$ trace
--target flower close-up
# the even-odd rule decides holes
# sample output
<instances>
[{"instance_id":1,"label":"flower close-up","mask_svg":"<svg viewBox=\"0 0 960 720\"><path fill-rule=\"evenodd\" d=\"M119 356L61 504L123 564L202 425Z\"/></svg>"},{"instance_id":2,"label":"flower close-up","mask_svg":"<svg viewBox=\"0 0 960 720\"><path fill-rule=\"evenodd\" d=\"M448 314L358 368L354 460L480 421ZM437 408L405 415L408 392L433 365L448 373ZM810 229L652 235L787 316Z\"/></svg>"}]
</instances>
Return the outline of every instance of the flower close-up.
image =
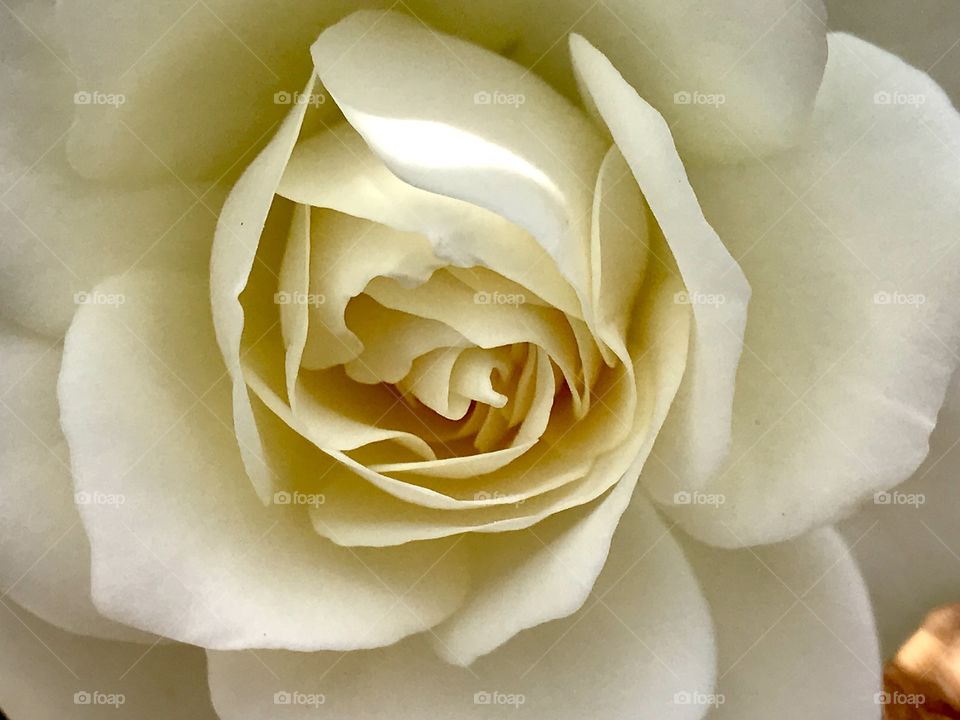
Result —
<instances>
[{"instance_id":1,"label":"flower close-up","mask_svg":"<svg viewBox=\"0 0 960 720\"><path fill-rule=\"evenodd\" d=\"M960 709L960 669L947 645L960 635L960 615L941 606L960 601L957 469L960 344L960 121L960 12L936 0L917 5L809 0L621 0L530 2L172 0L168 2L13 0L0 3L0 653L0 717L229 720L463 717L722 719L953 717Z\"/></svg>"}]
</instances>

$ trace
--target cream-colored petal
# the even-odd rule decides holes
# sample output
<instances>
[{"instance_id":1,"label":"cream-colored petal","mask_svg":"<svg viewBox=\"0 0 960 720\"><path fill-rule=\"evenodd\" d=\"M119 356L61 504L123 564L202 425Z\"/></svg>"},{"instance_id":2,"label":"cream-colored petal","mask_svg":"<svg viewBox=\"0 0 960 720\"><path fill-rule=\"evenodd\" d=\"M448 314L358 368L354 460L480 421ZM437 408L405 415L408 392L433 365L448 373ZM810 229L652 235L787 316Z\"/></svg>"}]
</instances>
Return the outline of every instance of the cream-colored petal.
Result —
<instances>
[{"instance_id":1,"label":"cream-colored petal","mask_svg":"<svg viewBox=\"0 0 960 720\"><path fill-rule=\"evenodd\" d=\"M37 336L5 321L0 327L0 481L0 601L18 603L46 621L76 633L114 639L154 642L151 636L108 620L96 610L90 596L90 549L75 503L89 499L83 496L75 497L68 450L59 426L56 386L62 352L60 343Z\"/></svg>"},{"instance_id":2,"label":"cream-colored petal","mask_svg":"<svg viewBox=\"0 0 960 720\"><path fill-rule=\"evenodd\" d=\"M807 720L813 717L849 718L853 720L873 720L882 713L875 696L881 691L881 665L871 607L865 585L848 547L834 530L822 529L788 543L731 551L713 549L687 539L683 546L709 605L716 634L718 684L713 694L718 706L708 717L718 720L766 720L774 717L786 720ZM688 692L691 702L700 698Z\"/></svg>"},{"instance_id":3,"label":"cream-colored petal","mask_svg":"<svg viewBox=\"0 0 960 720\"><path fill-rule=\"evenodd\" d=\"M378 277L367 286L367 294L384 306L444 323L481 348L492 348L527 342L544 348L561 370L579 411L585 410L584 397L586 393L580 372L581 356L577 338L567 318L558 310L524 302L522 298L505 298L506 302L492 301L486 302L449 272L436 272L427 282L414 288L405 287L397 281Z\"/></svg>"},{"instance_id":4,"label":"cream-colored petal","mask_svg":"<svg viewBox=\"0 0 960 720\"><path fill-rule=\"evenodd\" d=\"M49 720L75 719L158 720L174 717L188 717L192 720L217 720L207 687L205 658L201 649L178 644L143 645L89 638L67 632L46 623L7 600L0 602L0 638L4 651L0 656L0 696L4 713L12 719Z\"/></svg>"},{"instance_id":5,"label":"cream-colored petal","mask_svg":"<svg viewBox=\"0 0 960 720\"><path fill-rule=\"evenodd\" d=\"M588 301L589 217L594 179L603 157L604 143L581 112L542 81L513 62L457 38L439 34L413 19L394 13L358 12L323 32L311 49L318 75L348 121L396 175L412 185L488 208L530 232L550 255L573 286L585 308ZM493 91L524 100L508 103L494 99Z\"/></svg>"},{"instance_id":6,"label":"cream-colored petal","mask_svg":"<svg viewBox=\"0 0 960 720\"><path fill-rule=\"evenodd\" d=\"M207 304L208 287L178 275L142 273L99 286L103 292L124 292L128 301L118 308L86 305L77 315L66 340L60 390L63 422L79 490L118 502L82 505L81 515L92 545L94 599L107 616L182 641L214 648L352 649L385 645L438 623L460 604L467 582L455 542L424 543L378 552L340 550L311 530L304 508L277 500L265 508L249 484L229 421L229 378L217 355ZM268 444L282 452L292 447L291 432L275 423Z\"/></svg>"},{"instance_id":7,"label":"cream-colored petal","mask_svg":"<svg viewBox=\"0 0 960 720\"><path fill-rule=\"evenodd\" d=\"M852 547L853 554L866 579L875 612L883 658L890 659L923 622L924 618L933 608L955 602L960 595L960 525L957 521L957 509L960 505L960 484L956 479L960 463L960 378L956 374L931 439L931 453L910 479L889 491L877 493L866 501L854 514L839 525L839 529Z\"/></svg>"},{"instance_id":8,"label":"cream-colored petal","mask_svg":"<svg viewBox=\"0 0 960 720\"><path fill-rule=\"evenodd\" d=\"M535 0L468 1L423 0L411 6L426 20L453 34L496 47L573 97L576 93L564 41L572 31L583 35L613 61L632 87L667 117L685 154L738 159L749 154L735 136L746 138L754 152L766 153L787 147L802 132L808 120L826 60L826 13L820 0L720 0L707 4L694 0L607 0L594 4L573 0L557 0L547 8ZM956 37L950 37L939 52L945 52Z\"/></svg>"},{"instance_id":9,"label":"cream-colored petal","mask_svg":"<svg viewBox=\"0 0 960 720\"><path fill-rule=\"evenodd\" d=\"M247 284L255 259L260 239L275 192L300 131L307 109L307 104L297 104L290 112L267 146L247 168L230 192L219 217L211 255L210 274L211 301L216 337L232 383L233 401L233 422L245 467L261 499L265 502L272 496L273 483L260 460L262 449L241 367L240 352L245 319L239 297ZM307 95L313 92L316 78L311 77L304 90Z\"/></svg>"},{"instance_id":10,"label":"cream-colored petal","mask_svg":"<svg viewBox=\"0 0 960 720\"><path fill-rule=\"evenodd\" d=\"M74 108L75 79L49 48L57 42L53 22L54 8L52 3L30 2L26 0L11 0L0 7L0 43L4 49L3 61L5 69L0 85L4 102L0 110L0 193L6 192L46 153L59 146L69 128Z\"/></svg>"},{"instance_id":11,"label":"cream-colored petal","mask_svg":"<svg viewBox=\"0 0 960 720\"><path fill-rule=\"evenodd\" d=\"M477 267L490 268L570 315L583 316L576 294L547 253L527 232L495 213L475 205L421 189L398 178L368 146L361 135L346 122L302 140L295 148L277 193L294 201L331 209L387 225L403 232L418 232L430 240L435 255L451 265L471 269L457 276L466 282L475 281L477 292L509 291L497 286L492 275L477 271Z\"/></svg>"},{"instance_id":12,"label":"cream-colored petal","mask_svg":"<svg viewBox=\"0 0 960 720\"><path fill-rule=\"evenodd\" d=\"M673 494L678 478L688 486L703 485L717 469L728 450L735 375L740 357L750 289L740 269L702 213L664 118L631 88L608 60L582 37L571 37L573 61L584 94L594 103L615 140L641 190L679 268L688 295L677 297L676 302L690 301L695 327L690 359L683 385L657 446L657 460L648 471L645 483L658 498Z\"/></svg>"},{"instance_id":13,"label":"cream-colored petal","mask_svg":"<svg viewBox=\"0 0 960 720\"><path fill-rule=\"evenodd\" d=\"M4 263L0 271L0 301L5 315L38 332L61 337L79 303L90 301L89 292L100 279L136 268L159 267L206 272L217 211L224 195L218 188L206 194L197 186L186 186L172 179L141 189L126 189L82 181L63 163L59 146L28 172L6 193L0 206L0 247Z\"/></svg>"},{"instance_id":14,"label":"cream-colored petal","mask_svg":"<svg viewBox=\"0 0 960 720\"><path fill-rule=\"evenodd\" d=\"M591 255L593 303L596 310L601 340L620 348L624 345L634 307L639 298L651 247L647 204L622 154L616 146L612 146L605 157L597 178L592 211Z\"/></svg>"},{"instance_id":15,"label":"cream-colored petal","mask_svg":"<svg viewBox=\"0 0 960 720\"><path fill-rule=\"evenodd\" d=\"M346 307L350 299L360 294L371 280L377 277L390 277L406 285L424 282L441 263L432 254L430 244L425 238L340 213L315 210L311 233L310 293L317 301L309 304L310 325L303 360L304 368L323 369L355 359L363 350L360 340L347 328L344 317Z\"/></svg>"},{"instance_id":16,"label":"cream-colored petal","mask_svg":"<svg viewBox=\"0 0 960 720\"><path fill-rule=\"evenodd\" d=\"M284 250L278 281L278 290L273 300L279 304L280 320L285 351L284 362L287 398L294 408L296 400L295 390L309 331L310 273L310 207L298 204L294 209L290 229L290 235Z\"/></svg>"},{"instance_id":17,"label":"cream-colored petal","mask_svg":"<svg viewBox=\"0 0 960 720\"><path fill-rule=\"evenodd\" d=\"M960 117L944 94L928 77L884 51L847 35L830 35L830 60L812 126L797 152L740 166L691 168L691 174L707 214L741 262L756 291L746 332L744 360L738 376L731 455L718 480L704 490L727 498L719 507L691 504L669 510L689 532L709 542L723 545L777 541L844 515L877 491L885 491L910 476L928 452L928 439L958 357L960 269L956 229L960 224L958 157L960 150Z\"/></svg>"},{"instance_id":18,"label":"cream-colored petal","mask_svg":"<svg viewBox=\"0 0 960 720\"><path fill-rule=\"evenodd\" d=\"M373 384L381 382L396 383L409 374L415 359L437 348L448 347L466 348L473 346L466 339L452 328L442 323L384 307L365 294L353 299L347 309L346 324L362 343L363 349L357 358L345 364L344 369L348 376L360 383Z\"/></svg>"},{"instance_id":19,"label":"cream-colored petal","mask_svg":"<svg viewBox=\"0 0 960 720\"><path fill-rule=\"evenodd\" d=\"M511 569L531 582L503 588L502 601L475 630L500 637L499 628L521 626L510 618L518 610L569 612L577 607L564 597L589 593L593 574L601 573L587 606L567 618L526 630L467 669L445 663L430 650L429 640L449 654L462 648L444 646L448 635L409 639L388 649L348 654L318 653L308 656L276 652L257 653L272 673L245 653L210 653L210 680L214 705L225 720L276 716L275 692L324 695L319 712L333 716L399 720L429 716L498 718L545 717L558 719L648 717L664 720L699 720L705 708L674 703L676 692L710 693L715 673L713 632L708 608L678 544L647 502L638 502L625 513L607 558L609 536L616 521L597 510L580 529L559 526L563 518L555 518L554 527L536 530L553 554L530 533L525 534L537 557ZM317 708L290 703L283 715L292 718L316 717ZM493 563L497 560L495 548L479 549L482 561Z\"/></svg>"},{"instance_id":20,"label":"cream-colored petal","mask_svg":"<svg viewBox=\"0 0 960 720\"><path fill-rule=\"evenodd\" d=\"M117 105L95 104L79 105L69 139L72 162L85 177L141 181L145 177L174 173L183 178L215 178L230 170L237 171L274 131L295 98L312 66L306 49L324 27L361 7L379 7L380 0L331 0L321 3L298 0L268 7L254 0L174 0L162 3L131 3L119 0L86 0L57 7L61 58L79 79L77 89L122 95L123 101ZM323 115L335 115L334 105L318 92L304 96Z\"/></svg>"}]
</instances>

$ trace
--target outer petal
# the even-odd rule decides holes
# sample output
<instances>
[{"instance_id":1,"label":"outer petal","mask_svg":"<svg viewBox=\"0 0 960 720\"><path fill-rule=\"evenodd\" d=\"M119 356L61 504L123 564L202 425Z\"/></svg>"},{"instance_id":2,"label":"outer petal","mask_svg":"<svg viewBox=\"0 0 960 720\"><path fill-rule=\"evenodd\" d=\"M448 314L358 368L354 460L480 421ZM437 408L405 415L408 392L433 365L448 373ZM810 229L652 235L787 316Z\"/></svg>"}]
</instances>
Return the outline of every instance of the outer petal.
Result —
<instances>
[{"instance_id":1,"label":"outer petal","mask_svg":"<svg viewBox=\"0 0 960 720\"><path fill-rule=\"evenodd\" d=\"M743 361L737 380L733 446L728 465L708 492L726 497L720 506L690 504L670 510L691 533L714 544L753 544L786 538L843 514L874 491L888 489L910 475L927 454L927 442L957 357L958 264L960 117L932 80L881 50L846 35L830 35L830 60L810 133L800 149L772 160L733 167L710 166L690 170L707 215L742 264L754 290Z\"/></svg>"},{"instance_id":2,"label":"outer petal","mask_svg":"<svg viewBox=\"0 0 960 720\"><path fill-rule=\"evenodd\" d=\"M830 29L853 34L894 53L916 67L924 69L954 99L960 98L960 54L957 43L957 30L960 25L960 6L950 0L920 0L907 4L894 0L827 0Z\"/></svg>"},{"instance_id":3,"label":"outer petal","mask_svg":"<svg viewBox=\"0 0 960 720\"><path fill-rule=\"evenodd\" d=\"M283 116L311 65L306 50L323 27L359 7L383 4L378 0L331 0L324 2L301 0L269 5L255 0L170 0L162 3L115 0L86 0L58 5L59 30L66 47L65 60L78 77L76 90L120 94L124 101L117 106L93 103L76 107L76 121L69 135L70 158L80 173L88 177L143 181L144 177L163 176L170 169L183 179L216 178L261 144Z\"/></svg>"},{"instance_id":4,"label":"outer petal","mask_svg":"<svg viewBox=\"0 0 960 720\"><path fill-rule=\"evenodd\" d=\"M207 286L174 274L142 273L97 287L101 292L123 295L127 301L118 308L94 305L82 307L67 336L60 385L63 427L68 440L78 489L93 499L81 509L93 552L93 596L106 615L178 640L219 648L268 647L346 649L383 645L442 621L461 601L465 584L463 564L451 543L426 543L375 553L340 549L315 534L302 507L261 505L249 485L229 422L228 382L215 345L207 307Z\"/></svg>"},{"instance_id":5,"label":"outer petal","mask_svg":"<svg viewBox=\"0 0 960 720\"><path fill-rule=\"evenodd\" d=\"M136 191L81 182L65 161L65 138L75 108L76 80L56 40L52 2L13 2L0 5L0 62L5 66L0 91L3 99L0 116L0 314L39 332L62 335L75 309L75 292L89 290L96 282L110 274L126 272L131 266L162 262L179 267L207 264L214 214L197 201L202 191L186 187L165 172L160 185ZM215 193L203 199L213 209L220 203Z\"/></svg>"},{"instance_id":6,"label":"outer petal","mask_svg":"<svg viewBox=\"0 0 960 720\"><path fill-rule=\"evenodd\" d=\"M877 494L854 515L841 524L841 531L849 539L863 538L854 547L854 552L867 581L875 608L884 657L889 659L917 628L930 610L940 605L955 602L960 595L960 526L957 519L960 502L960 482L956 479L960 460L960 382L956 376L931 439L931 453L912 478L889 492Z\"/></svg>"},{"instance_id":7,"label":"outer petal","mask_svg":"<svg viewBox=\"0 0 960 720\"><path fill-rule=\"evenodd\" d=\"M807 720L814 718L873 719L881 714L874 697L880 690L880 660L869 600L864 583L845 543L833 530L820 530L792 542L762 548L733 551L716 550L691 541L684 545L712 610L717 635L719 675L715 699L718 709L709 717L718 720ZM695 702L699 699L691 694L677 700ZM708 705L712 698L702 698Z\"/></svg>"},{"instance_id":8,"label":"outer petal","mask_svg":"<svg viewBox=\"0 0 960 720\"><path fill-rule=\"evenodd\" d=\"M233 422L245 467L261 499L266 503L273 493L273 482L262 460L262 447L240 361L240 348L245 319L239 296L247 285L274 195L303 123L308 105L300 104L293 108L269 143L245 171L228 196L219 218L211 256L210 272L211 302L217 340L232 382L233 402ZM311 76L304 91L307 95L313 92L316 80Z\"/></svg>"},{"instance_id":9,"label":"outer petal","mask_svg":"<svg viewBox=\"0 0 960 720\"><path fill-rule=\"evenodd\" d=\"M47 621L74 632L116 639L153 641L150 636L112 622L101 616L90 599L90 548L77 512L66 444L60 431L55 389L62 351L59 343L37 337L5 322L0 330L0 526L0 601L19 603Z\"/></svg>"},{"instance_id":10,"label":"outer petal","mask_svg":"<svg viewBox=\"0 0 960 720\"><path fill-rule=\"evenodd\" d=\"M711 693L713 680L714 650L708 610L673 535L656 518L643 500L626 512L588 606L571 616L521 633L493 653L465 668L444 664L419 637L386 649L348 654L316 653L307 657L282 652L260 653L263 664L243 653L210 653L210 683L215 706L224 720L271 717L315 718L315 709L306 705L276 706L286 693L324 694L323 713L330 717L402 720L426 717L522 717L578 720L585 717L616 718L638 716L667 720L700 718L706 708L674 703L675 693ZM554 558L558 572L567 571L572 582L590 585L560 554ZM503 620L495 617L487 620L490 631Z\"/></svg>"},{"instance_id":11,"label":"outer petal","mask_svg":"<svg viewBox=\"0 0 960 720\"><path fill-rule=\"evenodd\" d=\"M3 711L13 720L52 720L73 719L160 720L174 717L195 720L216 720L204 679L204 658L200 649L179 645L142 645L93 639L68 633L47 624L6 600L0 604L0 695Z\"/></svg>"},{"instance_id":12,"label":"outer petal","mask_svg":"<svg viewBox=\"0 0 960 720\"><path fill-rule=\"evenodd\" d=\"M664 119L630 87L605 57L580 36L570 38L574 64L586 98L596 106L628 164L675 259L690 299L694 322L692 357L679 395L656 448L656 459L647 481L656 496L672 494L676 475L693 484L704 482L718 466L728 448L735 373L742 348L741 342L750 290L742 273L702 214ZM700 298L716 298L714 303L702 302Z\"/></svg>"},{"instance_id":13,"label":"outer petal","mask_svg":"<svg viewBox=\"0 0 960 720\"><path fill-rule=\"evenodd\" d=\"M543 82L510 61L454 37L440 35L414 20L395 13L357 12L321 34L312 49L318 75L350 123L395 174L411 185L486 207L530 232L551 256L577 291L585 307L589 307L588 267L590 215L594 184L604 155L604 142L582 113Z\"/></svg>"},{"instance_id":14,"label":"outer petal","mask_svg":"<svg viewBox=\"0 0 960 720\"><path fill-rule=\"evenodd\" d=\"M50 33L53 10L52 3L19 0L4 3L0 8L0 55L4 68L0 88L4 101L0 109L0 197L39 159L62 140L69 127L73 110L74 78L50 48L52 40Z\"/></svg>"},{"instance_id":15,"label":"outer petal","mask_svg":"<svg viewBox=\"0 0 960 720\"><path fill-rule=\"evenodd\" d=\"M201 272L208 266L216 214L224 196L219 188L205 192L197 187L184 186L174 179L143 190L128 190L79 179L63 161L59 146L28 172L3 197L0 206L0 300L5 315L39 332L62 336L78 304L90 300L89 291L103 278L138 268L156 266Z\"/></svg>"},{"instance_id":16,"label":"outer petal","mask_svg":"<svg viewBox=\"0 0 960 720\"><path fill-rule=\"evenodd\" d=\"M757 153L787 147L807 123L826 60L826 15L821 2L781 0L727 0L705 3L694 0L606 0L594 4L573 0L560 0L547 7L535 0L484 2L425 0L412 6L454 34L502 46L513 59L547 78L555 86L573 91L565 39L572 31L584 35L610 59L634 88L671 121L682 149L700 155L734 157L746 154L736 137L747 137ZM693 93L720 95L723 104L710 104L693 99Z\"/></svg>"}]
</instances>

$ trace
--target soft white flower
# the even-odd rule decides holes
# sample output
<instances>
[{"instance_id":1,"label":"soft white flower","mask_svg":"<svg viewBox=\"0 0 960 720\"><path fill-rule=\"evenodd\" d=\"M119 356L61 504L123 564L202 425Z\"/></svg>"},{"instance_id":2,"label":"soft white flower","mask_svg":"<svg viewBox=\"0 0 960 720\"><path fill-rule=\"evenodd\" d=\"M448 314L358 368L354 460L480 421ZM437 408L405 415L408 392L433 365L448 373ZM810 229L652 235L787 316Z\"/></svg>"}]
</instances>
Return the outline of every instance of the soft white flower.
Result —
<instances>
[{"instance_id":1,"label":"soft white flower","mask_svg":"<svg viewBox=\"0 0 960 720\"><path fill-rule=\"evenodd\" d=\"M880 657L868 597L849 548L829 524L901 483L921 462L956 361L959 116L925 73L851 35L827 34L823 9L803 3L527 3L237 3L131 6L101 1L12 7L3 34L13 62L0 142L3 199L0 487L0 636L21 660L0 664L0 704L17 718L72 715L81 705L136 717L209 716L199 647L207 651L210 697L220 718L467 716L733 718L875 716Z\"/></svg>"}]
</instances>

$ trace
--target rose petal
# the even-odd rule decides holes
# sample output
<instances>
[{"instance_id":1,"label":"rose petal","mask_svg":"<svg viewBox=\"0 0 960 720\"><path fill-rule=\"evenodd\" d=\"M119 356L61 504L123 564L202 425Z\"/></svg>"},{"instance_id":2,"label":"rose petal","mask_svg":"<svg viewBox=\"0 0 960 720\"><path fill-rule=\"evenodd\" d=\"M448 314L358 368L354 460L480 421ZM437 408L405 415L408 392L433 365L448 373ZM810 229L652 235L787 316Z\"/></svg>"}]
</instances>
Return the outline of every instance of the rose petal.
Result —
<instances>
[{"instance_id":1,"label":"rose petal","mask_svg":"<svg viewBox=\"0 0 960 720\"><path fill-rule=\"evenodd\" d=\"M261 460L263 452L240 362L240 351L245 319L239 297L248 282L276 189L299 133L306 113L307 104L298 104L292 109L268 144L247 169L232 189L220 214L211 255L210 272L211 303L217 340L232 382L233 392L233 421L245 468L261 499L265 502L272 496L273 483ZM309 95L315 87L315 78L311 77L303 92Z\"/></svg>"},{"instance_id":2,"label":"rose petal","mask_svg":"<svg viewBox=\"0 0 960 720\"><path fill-rule=\"evenodd\" d=\"M664 118L635 92L605 57L580 36L571 36L572 58L585 95L595 104L623 154L677 263L691 303L695 328L690 362L683 385L657 446L655 459L644 478L656 498L672 494L678 482L696 485L706 482L721 461L728 447L736 367L740 357L742 336L750 290L741 271L702 214ZM717 298L719 304L707 304L697 301L700 296Z\"/></svg>"},{"instance_id":3,"label":"rose petal","mask_svg":"<svg viewBox=\"0 0 960 720\"><path fill-rule=\"evenodd\" d=\"M955 376L931 439L931 451L926 460L909 480L890 491L877 494L854 515L841 524L841 531L851 542L862 537L854 547L854 554L867 581L875 610L884 658L891 658L933 608L956 601L960 594L957 577L960 566L960 526L957 522L957 509L960 504L960 485L957 481L957 468L960 461L960 376Z\"/></svg>"},{"instance_id":4,"label":"rose petal","mask_svg":"<svg viewBox=\"0 0 960 720\"><path fill-rule=\"evenodd\" d=\"M701 718L703 708L674 704L674 694L681 691L710 692L714 676L714 646L709 611L677 543L647 502L638 497L623 519L589 606L568 618L527 630L467 669L446 664L418 637L378 651L347 654L319 653L307 656L276 652L259 653L264 665L243 653L210 652L210 683L215 706L224 720L270 717L309 718L317 712L308 705L278 706L287 696L274 693L324 694L323 712L339 717L389 718L393 720L425 717L548 717L560 720L588 717L653 717L672 720ZM529 532L524 535L540 549L539 558L519 570L530 574L534 585L505 595L504 601L532 608L548 604L561 613L576 606L565 602L547 603L550 591L590 593L590 573L598 572L606 554L612 517L604 521L564 532L560 526L535 530L553 548L553 556ZM502 611L486 618L485 631L499 630L506 620ZM449 636L433 639L442 648ZM501 693L485 704L484 694ZM495 561L493 554L484 554L484 561ZM517 706L502 696L513 695Z\"/></svg>"},{"instance_id":5,"label":"rose petal","mask_svg":"<svg viewBox=\"0 0 960 720\"><path fill-rule=\"evenodd\" d=\"M118 720L150 720L174 717L188 717L192 720L216 720L205 680L206 672L202 650L182 645L143 645L94 639L69 633L47 624L7 601L0 603L0 637L4 650L0 657L0 695L5 713L14 719L49 720L99 718L109 717Z\"/></svg>"},{"instance_id":6,"label":"rose petal","mask_svg":"<svg viewBox=\"0 0 960 720\"><path fill-rule=\"evenodd\" d=\"M629 465L608 497L598 505L595 514L574 528L558 548L548 543L539 548L518 542L522 535L477 540L484 571L483 580L466 605L438 629L444 657L464 664L498 646L518 630L569 614L586 600L593 580L602 566L608 540L632 494L640 471L646 461L683 375L682 358L686 356L687 323L676 320L681 308L660 297L655 296L649 299L648 316L643 331L649 344L646 359L651 365L637 368L637 375L650 383L640 388L641 405L646 405L647 425L633 429L642 440L638 447L632 442L622 443L630 455ZM656 513L646 510L646 500L638 498L636 502L644 527L657 527ZM618 452L599 459L593 470L617 476L623 466L615 462L604 468L605 461L615 458ZM564 569L570 565L577 565L576 583ZM664 295L676 287L666 282ZM539 530L533 528L529 531L536 536ZM563 523L561 515L555 522Z\"/></svg>"},{"instance_id":7,"label":"rose petal","mask_svg":"<svg viewBox=\"0 0 960 720\"><path fill-rule=\"evenodd\" d=\"M249 486L229 423L228 381L216 351L211 323L205 312L208 288L180 275L139 273L99 287L103 292L124 293L128 301L118 308L92 305L80 309L67 337L60 386L63 425L70 448L79 490L120 501L82 506L82 516L93 550L93 596L105 615L179 640L216 648L263 647L349 649L386 644L440 622L461 602L466 580L455 542L418 544L378 553L342 550L314 534L301 507L262 506Z\"/></svg>"},{"instance_id":8,"label":"rose petal","mask_svg":"<svg viewBox=\"0 0 960 720\"><path fill-rule=\"evenodd\" d=\"M311 512L317 531L339 543L378 546L439 537L464 531L501 532L529 527L550 515L591 502L609 490L616 482L633 483L648 453L682 375L689 328L686 309L671 301L679 284L669 280L651 294L633 342L646 351L632 353L638 358L634 376L641 379L640 402L633 402L634 381L628 372L610 381L612 388L600 387L598 394L607 400L594 406L586 418L545 439L504 469L452 485L441 478L431 487L424 476L414 476L417 485L378 473L346 456L335 456L375 486L397 499L378 496L372 488L357 484L353 478L332 476L323 487L331 502ZM287 411L277 402L273 409L281 415ZM664 278L660 271L650 273L653 280Z\"/></svg>"},{"instance_id":9,"label":"rose petal","mask_svg":"<svg viewBox=\"0 0 960 720\"><path fill-rule=\"evenodd\" d=\"M89 545L77 511L67 449L60 430L56 388L62 350L59 343L38 337L5 322L0 327L0 425L0 556L0 600L14 601L50 623L77 633L115 639L153 642L153 637L109 621L96 610L90 597L90 564Z\"/></svg>"},{"instance_id":10,"label":"rose petal","mask_svg":"<svg viewBox=\"0 0 960 720\"><path fill-rule=\"evenodd\" d=\"M279 307L281 327L285 350L285 370L287 398L293 407L296 399L295 389L309 330L309 305L306 301L310 290L310 207L298 205L293 212L289 236L284 252L278 282L277 300L286 295L285 302ZM303 302L292 302L303 297Z\"/></svg>"},{"instance_id":11,"label":"rose petal","mask_svg":"<svg viewBox=\"0 0 960 720\"><path fill-rule=\"evenodd\" d=\"M455 35L503 48L503 53L547 79L554 86L575 95L564 39L573 31L583 35L612 61L632 86L670 121L684 153L731 159L747 155L737 136L747 138L755 152L764 153L788 146L802 130L809 117L826 60L826 12L819 0L798 3L791 0L726 0L705 4L696 0L607 0L594 4L568 0L551 3L547 11L541 3L528 1L486 2L423 0L412 7L430 22ZM693 100L693 94L722 96L722 105Z\"/></svg>"},{"instance_id":12,"label":"rose petal","mask_svg":"<svg viewBox=\"0 0 960 720\"><path fill-rule=\"evenodd\" d=\"M429 242L422 237L338 213L314 211L311 230L310 292L318 301L309 305L310 323L303 361L305 369L324 369L354 360L363 350L360 340L347 328L344 316L348 302L361 293L371 280L377 277L392 277L405 284L423 283L441 263L432 254Z\"/></svg>"},{"instance_id":13,"label":"rose petal","mask_svg":"<svg viewBox=\"0 0 960 720\"><path fill-rule=\"evenodd\" d=\"M5 70L0 82L0 92L5 99L0 111L0 193L7 192L30 167L61 142L70 125L73 112L74 79L55 54L50 51L53 4L15 0L0 5L0 53Z\"/></svg>"},{"instance_id":14,"label":"rose petal","mask_svg":"<svg viewBox=\"0 0 960 720\"><path fill-rule=\"evenodd\" d=\"M959 265L955 230L960 224L958 157L960 150L960 117L933 81L890 54L847 35L830 35L830 60L809 136L796 152L746 165L698 167L690 170L707 215L740 260L755 290L737 385L733 450L720 478L706 489L727 499L720 507L692 504L670 510L691 534L722 545L756 544L786 538L845 514L875 491L888 489L910 475L927 454L928 440L951 373L957 364Z\"/></svg>"},{"instance_id":15,"label":"rose petal","mask_svg":"<svg viewBox=\"0 0 960 720\"><path fill-rule=\"evenodd\" d=\"M774 717L789 720L806 720L817 717L873 719L881 713L874 696L881 690L881 665L869 599L864 583L848 548L836 532L827 528L785 544L727 552L688 540L683 545L708 602L716 630L718 684L714 694L718 707L709 717L718 720L764 720ZM710 706L709 698L697 697L691 688L677 700Z\"/></svg>"},{"instance_id":16,"label":"rose petal","mask_svg":"<svg viewBox=\"0 0 960 720\"><path fill-rule=\"evenodd\" d=\"M432 242L434 254L452 266L471 269L457 276L466 283L477 282L476 291L500 290L489 275L477 271L477 266L495 269L496 273L513 281L569 315L583 316L576 295L543 248L527 233L498 215L475 205L414 187L397 178L371 150L362 137L346 122L300 141L293 152L277 193L293 201L331 209L386 225L400 231L421 233Z\"/></svg>"},{"instance_id":17,"label":"rose petal","mask_svg":"<svg viewBox=\"0 0 960 720\"><path fill-rule=\"evenodd\" d=\"M164 3L130 3L123 0L87 0L58 7L59 35L66 48L65 61L81 80L79 90L118 94L124 98L119 106L90 104L78 106L69 139L71 161L83 176L140 181L172 172L185 179L214 178L243 166L237 162L258 147L274 130L311 68L306 50L323 27L361 6L378 6L378 1L354 0L317 3L297 0L273 7L252 0L180 0ZM311 99L322 113L335 113L332 103L322 104L318 94Z\"/></svg>"},{"instance_id":18,"label":"rose petal","mask_svg":"<svg viewBox=\"0 0 960 720\"><path fill-rule=\"evenodd\" d=\"M62 161L60 148L54 148L38 165L30 169L4 197L0 209L0 247L4 260L0 276L0 298L6 315L32 329L59 337L66 329L77 306L96 283L109 275L123 273L134 267L165 266L173 269L202 271L208 263L216 210L223 198L219 189L206 194L176 182L128 191L79 180Z\"/></svg>"},{"instance_id":19,"label":"rose petal","mask_svg":"<svg viewBox=\"0 0 960 720\"><path fill-rule=\"evenodd\" d=\"M394 13L358 12L323 32L311 49L318 75L348 120L395 175L412 185L487 208L529 231L552 257L577 292L583 306L588 307L589 216L593 186L604 152L604 143L584 116L550 87L515 63L457 38L441 35L414 19ZM509 105L489 96L491 89L516 99Z\"/></svg>"}]
</instances>

